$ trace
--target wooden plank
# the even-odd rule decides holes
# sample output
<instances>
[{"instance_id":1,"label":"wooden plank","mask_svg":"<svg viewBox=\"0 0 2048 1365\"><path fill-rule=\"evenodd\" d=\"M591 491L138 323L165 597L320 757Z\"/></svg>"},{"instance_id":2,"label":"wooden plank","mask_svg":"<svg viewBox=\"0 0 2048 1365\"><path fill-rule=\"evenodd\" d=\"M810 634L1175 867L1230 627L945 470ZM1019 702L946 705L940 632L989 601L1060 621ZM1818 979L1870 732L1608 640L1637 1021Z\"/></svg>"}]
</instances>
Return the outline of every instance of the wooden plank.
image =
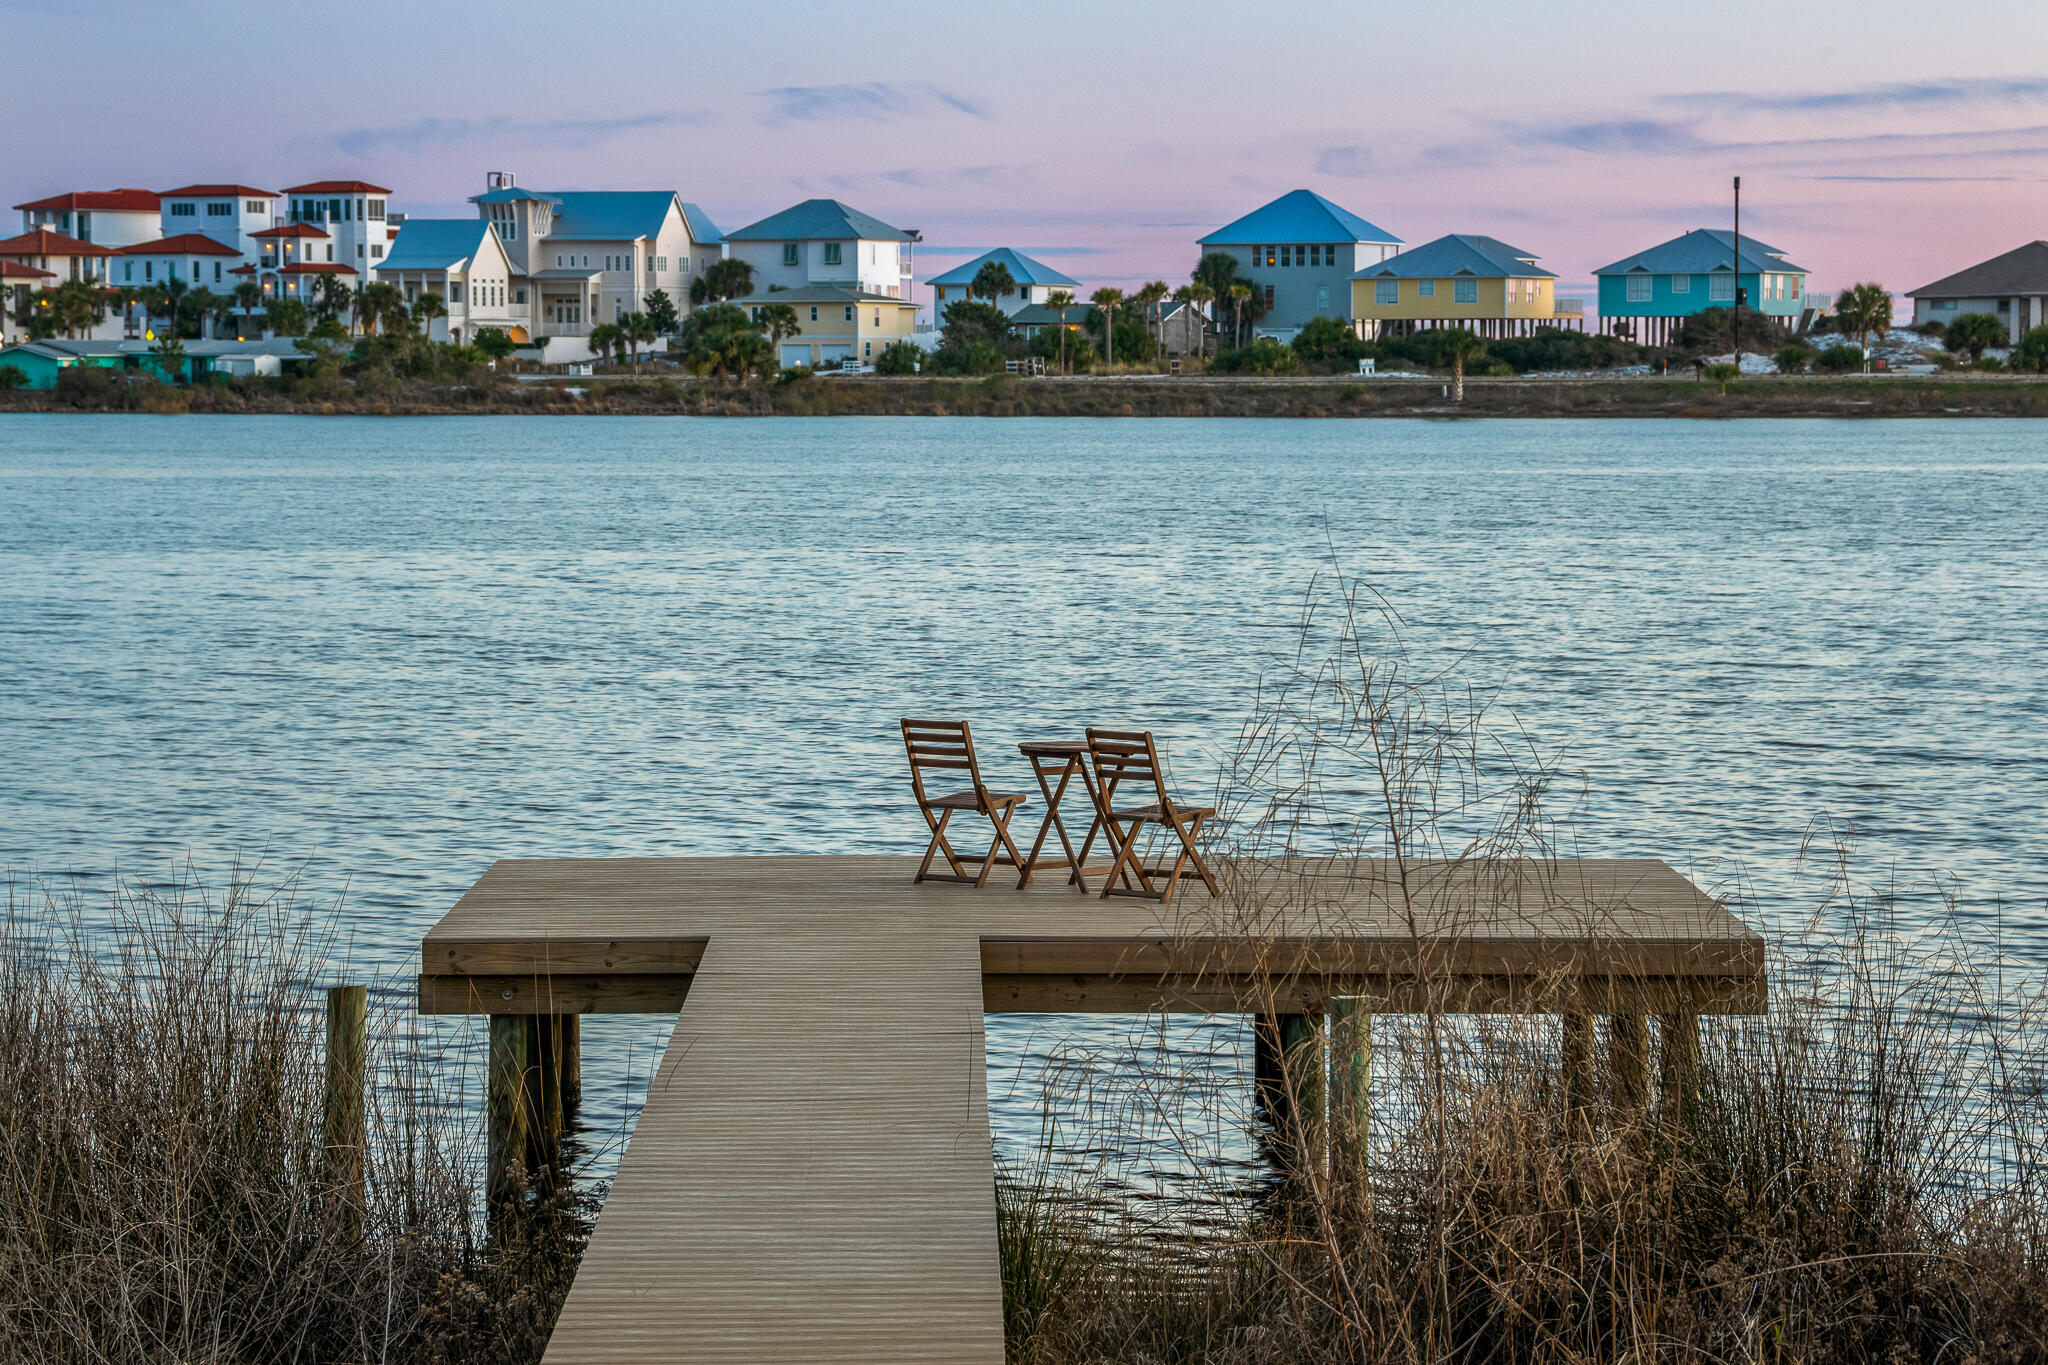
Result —
<instances>
[{"instance_id":1,"label":"wooden plank","mask_svg":"<svg viewBox=\"0 0 2048 1365\"><path fill-rule=\"evenodd\" d=\"M636 974L604 975L583 973L552 975L423 976L418 977L418 1011L423 1014L477 1014L481 1015L618 1013L673 1014L683 1007L692 977L688 974Z\"/></svg>"},{"instance_id":2,"label":"wooden plank","mask_svg":"<svg viewBox=\"0 0 2048 1365\"><path fill-rule=\"evenodd\" d=\"M1292 1005L1311 1013L1325 1011L1332 998L1357 998L1370 1013L1555 1014L1567 1005L1604 1014L1684 1010L1703 1015L1753 1015L1765 1012L1768 982L1762 977L1598 977L1567 983L1552 977L1473 975L1430 980L1335 975L1302 981L1281 992ZM1143 974L1117 976L983 974L985 1013L1250 1013L1265 1007L1274 988L1263 977L1210 974L1190 977Z\"/></svg>"}]
</instances>

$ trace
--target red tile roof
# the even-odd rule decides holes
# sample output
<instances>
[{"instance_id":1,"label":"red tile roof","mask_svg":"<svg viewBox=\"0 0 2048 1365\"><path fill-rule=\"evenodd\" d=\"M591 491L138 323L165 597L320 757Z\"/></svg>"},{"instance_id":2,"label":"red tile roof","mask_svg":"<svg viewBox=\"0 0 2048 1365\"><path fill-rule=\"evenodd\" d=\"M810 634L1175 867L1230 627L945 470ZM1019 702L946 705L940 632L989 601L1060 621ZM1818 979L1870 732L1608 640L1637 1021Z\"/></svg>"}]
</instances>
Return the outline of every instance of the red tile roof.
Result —
<instances>
[{"instance_id":1,"label":"red tile roof","mask_svg":"<svg viewBox=\"0 0 2048 1365\"><path fill-rule=\"evenodd\" d=\"M252 196L273 198L278 196L276 192L235 184L197 184L161 192L160 198L190 198L227 196L231 197Z\"/></svg>"},{"instance_id":2,"label":"red tile roof","mask_svg":"<svg viewBox=\"0 0 2048 1365\"><path fill-rule=\"evenodd\" d=\"M43 228L38 228L26 233L0 241L0 255L108 256L115 254L106 247L90 243Z\"/></svg>"},{"instance_id":3,"label":"red tile roof","mask_svg":"<svg viewBox=\"0 0 2048 1365\"><path fill-rule=\"evenodd\" d=\"M342 263L296 263L282 267L278 273L286 275L331 274L352 274L357 273L353 268Z\"/></svg>"},{"instance_id":4,"label":"red tile roof","mask_svg":"<svg viewBox=\"0 0 2048 1365\"><path fill-rule=\"evenodd\" d=\"M76 192L15 205L16 210L54 210L159 211L160 197L152 191L125 188L107 191Z\"/></svg>"},{"instance_id":5,"label":"red tile roof","mask_svg":"<svg viewBox=\"0 0 2048 1365\"><path fill-rule=\"evenodd\" d=\"M55 278L55 273L12 261L0 260L0 279Z\"/></svg>"},{"instance_id":6,"label":"red tile roof","mask_svg":"<svg viewBox=\"0 0 2048 1365\"><path fill-rule=\"evenodd\" d=\"M325 180L286 188L285 194L370 193L388 195L393 191L359 180Z\"/></svg>"},{"instance_id":7,"label":"red tile roof","mask_svg":"<svg viewBox=\"0 0 2048 1365\"><path fill-rule=\"evenodd\" d=\"M202 233L191 232L118 248L113 254L132 256L162 256L211 255L239 257L242 253Z\"/></svg>"},{"instance_id":8,"label":"red tile roof","mask_svg":"<svg viewBox=\"0 0 2048 1365\"><path fill-rule=\"evenodd\" d=\"M257 267L253 264L230 268L227 273L237 275L254 275L257 271Z\"/></svg>"},{"instance_id":9,"label":"red tile roof","mask_svg":"<svg viewBox=\"0 0 2048 1365\"><path fill-rule=\"evenodd\" d=\"M266 229L250 234L257 238L327 238L330 234L307 223L300 222Z\"/></svg>"}]
</instances>

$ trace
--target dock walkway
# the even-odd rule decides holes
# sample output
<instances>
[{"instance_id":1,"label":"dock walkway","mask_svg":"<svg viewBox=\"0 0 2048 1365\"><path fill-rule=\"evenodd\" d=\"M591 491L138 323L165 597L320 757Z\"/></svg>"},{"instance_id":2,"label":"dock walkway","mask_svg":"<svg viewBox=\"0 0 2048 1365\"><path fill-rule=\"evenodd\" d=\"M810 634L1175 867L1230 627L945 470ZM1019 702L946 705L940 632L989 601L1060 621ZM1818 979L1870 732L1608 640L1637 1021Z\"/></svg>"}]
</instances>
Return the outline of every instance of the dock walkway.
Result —
<instances>
[{"instance_id":1,"label":"dock walkway","mask_svg":"<svg viewBox=\"0 0 2048 1365\"><path fill-rule=\"evenodd\" d=\"M1238 869L1220 902L1184 890L1171 907L1080 895L1052 877L1023 892L911 881L915 858L764 857L721 859L524 860L497 862L422 941L422 1011L515 1015L677 1011L677 1024L546 1355L551 1365L621 1362L1002 1362L1003 1344L982 1017L986 1012L1253 1011L1281 976L1292 1008L1316 1013L1332 994L1361 995L1382 1012L1433 1002L1463 1009L1553 1009L1562 978L1584 1011L1750 1012L1763 1007L1764 949L1757 935L1665 864L1654 860L1412 868ZM1251 915L1247 887L1286 904L1279 914Z\"/></svg>"}]
</instances>

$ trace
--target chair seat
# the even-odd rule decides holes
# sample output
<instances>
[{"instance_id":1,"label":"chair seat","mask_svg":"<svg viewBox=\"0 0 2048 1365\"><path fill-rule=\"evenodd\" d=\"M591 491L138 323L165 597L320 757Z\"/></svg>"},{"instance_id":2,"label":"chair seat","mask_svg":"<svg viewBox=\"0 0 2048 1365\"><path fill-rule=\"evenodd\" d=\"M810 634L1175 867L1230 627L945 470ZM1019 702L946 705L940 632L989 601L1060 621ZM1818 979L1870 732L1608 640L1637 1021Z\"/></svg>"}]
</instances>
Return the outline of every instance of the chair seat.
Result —
<instances>
[{"instance_id":1,"label":"chair seat","mask_svg":"<svg viewBox=\"0 0 2048 1365\"><path fill-rule=\"evenodd\" d=\"M1113 817L1122 820L1139 819L1162 822L1165 818L1161 804L1154 803L1148 805L1123 809L1116 809L1111 812ZM1175 806L1175 813L1181 817L1198 816L1204 819L1214 816L1214 808Z\"/></svg>"},{"instance_id":2,"label":"chair seat","mask_svg":"<svg viewBox=\"0 0 2048 1365\"><path fill-rule=\"evenodd\" d=\"M929 800L929 806L941 809L972 810L980 809L975 792L967 791L936 797ZM986 797L991 808L1001 809L1026 803L1026 794L1009 794L989 792Z\"/></svg>"}]
</instances>

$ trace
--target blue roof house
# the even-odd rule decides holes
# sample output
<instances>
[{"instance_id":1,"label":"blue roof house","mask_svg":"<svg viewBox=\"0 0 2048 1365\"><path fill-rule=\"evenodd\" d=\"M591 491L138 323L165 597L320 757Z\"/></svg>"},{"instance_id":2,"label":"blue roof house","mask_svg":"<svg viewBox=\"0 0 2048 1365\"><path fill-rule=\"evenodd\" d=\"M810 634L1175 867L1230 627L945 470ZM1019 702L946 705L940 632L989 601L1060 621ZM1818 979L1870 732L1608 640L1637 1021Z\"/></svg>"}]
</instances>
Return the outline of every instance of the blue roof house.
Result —
<instances>
[{"instance_id":1,"label":"blue roof house","mask_svg":"<svg viewBox=\"0 0 2048 1365\"><path fill-rule=\"evenodd\" d=\"M471 198L505 250L514 277L509 305L519 310L537 338L585 338L593 326L645 308L647 297L659 289L686 315L692 279L724 256L723 235L701 209L668 190L598 191L536 191L518 186L510 172L490 172L485 193ZM546 359L580 359L571 346L552 348ZM403 239L408 223L393 251L408 251Z\"/></svg>"},{"instance_id":2,"label":"blue roof house","mask_svg":"<svg viewBox=\"0 0 2048 1365\"><path fill-rule=\"evenodd\" d=\"M900 229L833 199L810 199L726 235L728 255L752 265L755 292L820 286L847 288L866 294L905 300L912 298L913 244L922 238L916 230Z\"/></svg>"},{"instance_id":3,"label":"blue roof house","mask_svg":"<svg viewBox=\"0 0 2048 1365\"><path fill-rule=\"evenodd\" d=\"M425 292L441 298L446 312L432 320L430 336L437 341L470 342L486 326L505 331L516 343L528 341L529 307L520 301L527 283L515 273L506 249L488 221L476 219L406 219L386 256L372 268L377 280L398 286L410 309Z\"/></svg>"},{"instance_id":4,"label":"blue roof house","mask_svg":"<svg viewBox=\"0 0 2048 1365\"><path fill-rule=\"evenodd\" d=\"M997 307L1013 317L1023 308L1045 304L1053 293L1063 290L1080 298L1080 285L1072 278L1010 248L1002 247L988 252L931 279L935 316L941 320L948 305L968 298L971 283L980 270L990 263L1003 265L1015 282L1015 288L1002 294L994 301Z\"/></svg>"},{"instance_id":5,"label":"blue roof house","mask_svg":"<svg viewBox=\"0 0 2048 1365\"><path fill-rule=\"evenodd\" d=\"M1202 254L1221 253L1237 261L1237 276L1261 292L1266 311L1255 332L1288 340L1313 317L1351 320L1351 278L1356 271L1398 252L1402 240L1316 193L1303 189L1290 192L1197 240Z\"/></svg>"},{"instance_id":6,"label":"blue roof house","mask_svg":"<svg viewBox=\"0 0 2048 1365\"><path fill-rule=\"evenodd\" d=\"M1806 269L1786 262L1783 251L1744 234L1738 270L1733 232L1719 229L1697 229L1596 270L1600 331L1630 336L1647 344L1665 344L1682 319L1713 308L1732 309L1741 289L1743 306L1785 322L1796 322L1804 307Z\"/></svg>"}]
</instances>

